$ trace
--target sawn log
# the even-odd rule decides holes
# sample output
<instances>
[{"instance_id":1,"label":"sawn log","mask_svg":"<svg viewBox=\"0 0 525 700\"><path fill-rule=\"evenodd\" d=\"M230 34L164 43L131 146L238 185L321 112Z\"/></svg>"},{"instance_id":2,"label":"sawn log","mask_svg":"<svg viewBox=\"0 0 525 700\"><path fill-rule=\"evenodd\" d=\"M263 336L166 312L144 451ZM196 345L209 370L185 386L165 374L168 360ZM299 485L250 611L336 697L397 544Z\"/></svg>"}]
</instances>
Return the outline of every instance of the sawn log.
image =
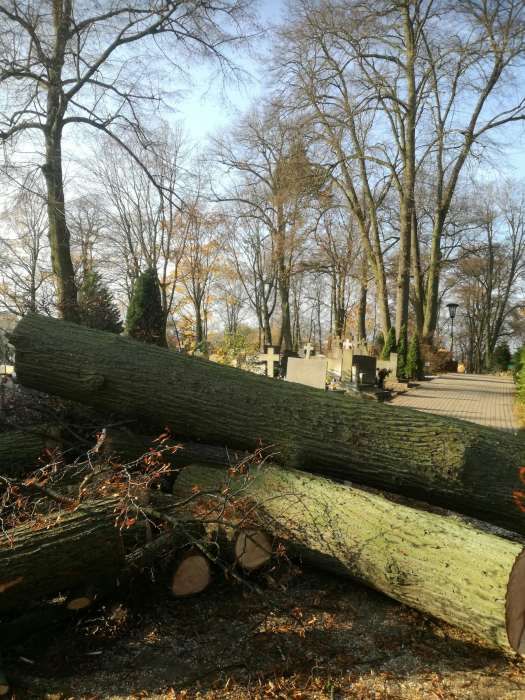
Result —
<instances>
[{"instance_id":1,"label":"sawn log","mask_svg":"<svg viewBox=\"0 0 525 700\"><path fill-rule=\"evenodd\" d=\"M182 470L175 485L175 494L179 499L195 492L196 486L205 492L229 493L232 499L251 499L261 518L266 518L266 528L282 541L290 553L322 569L354 578L409 606L470 632L508 652L525 653L525 564L524 541L514 541L491 533L452 514L431 512L393 502L378 494L339 484L298 471L272 467L257 470L249 476L229 476L208 466L194 465Z\"/></svg>"}]
</instances>

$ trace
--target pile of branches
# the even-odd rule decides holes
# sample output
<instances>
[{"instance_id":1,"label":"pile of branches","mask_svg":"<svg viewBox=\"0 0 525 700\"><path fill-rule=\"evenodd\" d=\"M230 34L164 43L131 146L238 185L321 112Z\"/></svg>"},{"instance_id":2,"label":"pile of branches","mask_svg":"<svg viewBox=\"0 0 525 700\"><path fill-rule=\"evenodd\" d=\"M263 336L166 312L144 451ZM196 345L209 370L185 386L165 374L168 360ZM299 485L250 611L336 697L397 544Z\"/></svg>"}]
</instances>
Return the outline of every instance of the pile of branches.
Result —
<instances>
[{"instance_id":1,"label":"pile of branches","mask_svg":"<svg viewBox=\"0 0 525 700\"><path fill-rule=\"evenodd\" d=\"M269 567L275 547L272 537L266 534L262 516L253 500L238 487L239 479L249 485L251 469L260 467L268 457L261 450L243 456L214 448L174 442L168 431L155 438L149 448L143 449L147 438L134 439L131 433L117 429L105 429L99 433L94 447L69 463L60 447L44 449L39 457L40 465L29 473L12 476L0 475L0 653L22 642L26 637L78 621L82 614L111 596L121 596L132 581L139 577L160 578L174 597L190 596L205 591L217 573L254 591L261 591L253 572ZM226 481L216 488L203 490L194 485L186 495L180 497L172 493L181 463L192 459L196 449L201 456L218 461L231 460L220 469ZM125 445L128 453L133 443L137 456L123 461L116 444ZM6 694L10 686L0 670L0 694ZM13 440L13 433L3 433L0 440ZM234 478L236 483L235 494L226 484ZM19 431L20 441L28 432Z\"/></svg>"}]
</instances>

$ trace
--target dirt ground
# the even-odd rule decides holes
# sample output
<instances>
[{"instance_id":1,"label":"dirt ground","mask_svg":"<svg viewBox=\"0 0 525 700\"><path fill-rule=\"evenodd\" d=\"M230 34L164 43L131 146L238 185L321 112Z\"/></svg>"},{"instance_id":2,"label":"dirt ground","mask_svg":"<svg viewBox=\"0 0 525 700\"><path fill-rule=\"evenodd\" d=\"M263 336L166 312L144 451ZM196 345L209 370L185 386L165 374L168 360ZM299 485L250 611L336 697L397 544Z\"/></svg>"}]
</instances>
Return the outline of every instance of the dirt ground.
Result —
<instances>
[{"instance_id":1,"label":"dirt ground","mask_svg":"<svg viewBox=\"0 0 525 700\"><path fill-rule=\"evenodd\" d=\"M13 651L4 659L15 683L15 699L36 698L56 700L152 698L235 700L247 698L319 699L362 698L451 698L479 700L525 698L525 661L504 656L453 628L430 619L356 583L305 570L288 577L286 585L267 576L264 595L249 592L232 583L219 580L206 592L194 598L174 599L167 596L162 582L135 592L132 603L112 604L94 612L74 628L45 641L40 637Z\"/></svg>"}]
</instances>

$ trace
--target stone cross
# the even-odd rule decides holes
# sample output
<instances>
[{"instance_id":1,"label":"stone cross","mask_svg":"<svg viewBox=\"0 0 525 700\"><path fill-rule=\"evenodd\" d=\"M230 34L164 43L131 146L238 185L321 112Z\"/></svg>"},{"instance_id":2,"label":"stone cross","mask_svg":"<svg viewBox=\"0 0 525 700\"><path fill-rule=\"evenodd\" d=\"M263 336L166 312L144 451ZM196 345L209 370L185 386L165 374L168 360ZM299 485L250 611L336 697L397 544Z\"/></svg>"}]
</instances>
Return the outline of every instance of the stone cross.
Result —
<instances>
[{"instance_id":1,"label":"stone cross","mask_svg":"<svg viewBox=\"0 0 525 700\"><path fill-rule=\"evenodd\" d=\"M273 346L268 346L265 354L260 354L258 359L262 362L263 360L266 364L266 372L267 376L274 377L274 365L279 363L279 353L275 354Z\"/></svg>"},{"instance_id":2,"label":"stone cross","mask_svg":"<svg viewBox=\"0 0 525 700\"><path fill-rule=\"evenodd\" d=\"M348 350L351 349L352 345L351 341L349 339L345 339L343 343L343 348L344 350Z\"/></svg>"},{"instance_id":3,"label":"stone cross","mask_svg":"<svg viewBox=\"0 0 525 700\"><path fill-rule=\"evenodd\" d=\"M304 346L303 352L304 350L305 358L309 359L314 350L314 346L309 342Z\"/></svg>"}]
</instances>

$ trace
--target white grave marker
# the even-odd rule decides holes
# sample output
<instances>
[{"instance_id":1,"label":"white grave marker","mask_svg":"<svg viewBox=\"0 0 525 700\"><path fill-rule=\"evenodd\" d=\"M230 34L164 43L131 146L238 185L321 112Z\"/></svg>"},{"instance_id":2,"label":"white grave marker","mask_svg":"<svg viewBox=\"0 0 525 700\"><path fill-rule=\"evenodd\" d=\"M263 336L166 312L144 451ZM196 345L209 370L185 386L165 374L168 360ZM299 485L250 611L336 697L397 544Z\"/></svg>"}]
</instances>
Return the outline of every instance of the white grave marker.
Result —
<instances>
[{"instance_id":1,"label":"white grave marker","mask_svg":"<svg viewBox=\"0 0 525 700\"><path fill-rule=\"evenodd\" d=\"M262 362L266 362L266 374L270 377L274 378L274 365L279 363L279 353L275 354L275 350L273 346L269 346L267 349L265 354L259 354L258 359Z\"/></svg>"},{"instance_id":2,"label":"white grave marker","mask_svg":"<svg viewBox=\"0 0 525 700\"><path fill-rule=\"evenodd\" d=\"M304 346L303 351L306 359L310 359L311 356L314 351L314 346L309 342Z\"/></svg>"}]
</instances>

